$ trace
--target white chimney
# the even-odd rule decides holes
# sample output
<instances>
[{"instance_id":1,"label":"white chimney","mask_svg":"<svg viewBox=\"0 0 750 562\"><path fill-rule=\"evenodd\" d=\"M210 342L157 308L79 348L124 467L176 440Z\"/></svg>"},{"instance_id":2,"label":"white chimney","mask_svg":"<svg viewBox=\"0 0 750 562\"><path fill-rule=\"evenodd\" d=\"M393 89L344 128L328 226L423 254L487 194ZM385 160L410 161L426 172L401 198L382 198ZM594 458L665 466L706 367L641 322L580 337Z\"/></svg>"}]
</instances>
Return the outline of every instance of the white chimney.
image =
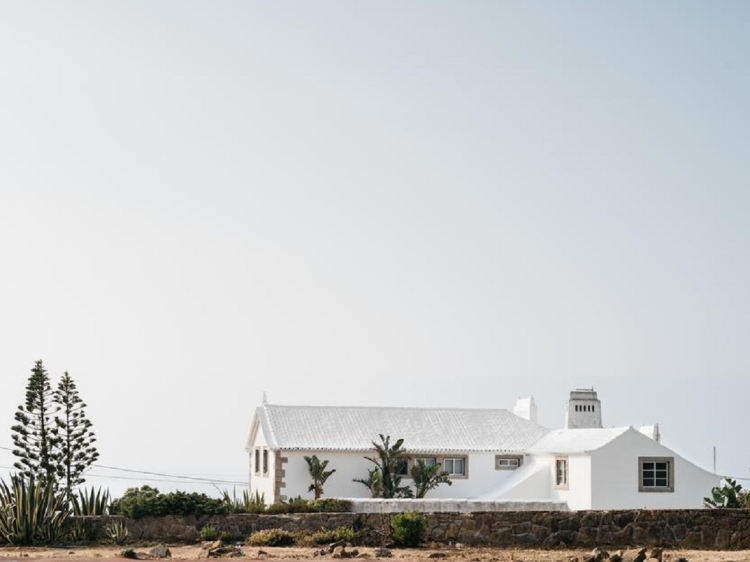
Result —
<instances>
[{"instance_id":1,"label":"white chimney","mask_svg":"<svg viewBox=\"0 0 750 562\"><path fill-rule=\"evenodd\" d=\"M660 439L661 437L658 423L651 425L645 425L640 427L639 432L643 434L652 439L658 443L660 443Z\"/></svg>"},{"instance_id":2,"label":"white chimney","mask_svg":"<svg viewBox=\"0 0 750 562\"><path fill-rule=\"evenodd\" d=\"M515 415L537 424L537 407L532 396L527 398L519 398L515 404L513 412Z\"/></svg>"},{"instance_id":3,"label":"white chimney","mask_svg":"<svg viewBox=\"0 0 750 562\"><path fill-rule=\"evenodd\" d=\"M566 416L566 429L593 428L602 428L601 403L597 396L597 393L592 389L578 389L571 391Z\"/></svg>"}]
</instances>

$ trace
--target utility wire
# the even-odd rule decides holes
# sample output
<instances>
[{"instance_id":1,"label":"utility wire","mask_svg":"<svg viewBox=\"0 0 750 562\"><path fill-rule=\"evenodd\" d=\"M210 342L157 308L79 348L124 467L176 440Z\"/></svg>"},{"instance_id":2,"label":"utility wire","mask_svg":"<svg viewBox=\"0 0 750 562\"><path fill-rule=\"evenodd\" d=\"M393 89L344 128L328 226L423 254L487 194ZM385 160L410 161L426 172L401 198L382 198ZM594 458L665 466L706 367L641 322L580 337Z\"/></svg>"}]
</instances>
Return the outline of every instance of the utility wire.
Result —
<instances>
[{"instance_id":1,"label":"utility wire","mask_svg":"<svg viewBox=\"0 0 750 562\"><path fill-rule=\"evenodd\" d=\"M101 478L107 478L128 480L143 480L176 483L188 482L196 484L200 483L211 484L239 485L243 486L248 483L245 481L231 480L219 478L208 478L196 476L189 476L147 471L102 465L96 464L92 464L93 467L130 473L164 477L178 480L161 480L150 478L130 478L112 475L97 475L89 474L89 476ZM13 452L13 449L0 445L0 449Z\"/></svg>"}]
</instances>

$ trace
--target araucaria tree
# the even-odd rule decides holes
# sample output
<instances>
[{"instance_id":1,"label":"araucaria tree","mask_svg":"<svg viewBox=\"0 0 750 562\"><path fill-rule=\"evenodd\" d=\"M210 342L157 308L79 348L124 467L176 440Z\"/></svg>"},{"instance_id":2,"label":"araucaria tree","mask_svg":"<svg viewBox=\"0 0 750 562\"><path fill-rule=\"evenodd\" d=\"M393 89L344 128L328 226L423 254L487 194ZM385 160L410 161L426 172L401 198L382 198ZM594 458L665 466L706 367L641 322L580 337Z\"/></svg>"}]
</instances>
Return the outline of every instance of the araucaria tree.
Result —
<instances>
[{"instance_id":1,"label":"araucaria tree","mask_svg":"<svg viewBox=\"0 0 750 562\"><path fill-rule=\"evenodd\" d=\"M328 460L320 461L316 455L306 456L304 458L308 465L308 471L312 480L312 483L308 490L314 492L315 499L319 499L323 493L323 486L327 480L337 469L333 469L329 471L325 470L329 462Z\"/></svg>"},{"instance_id":2,"label":"araucaria tree","mask_svg":"<svg viewBox=\"0 0 750 562\"><path fill-rule=\"evenodd\" d=\"M33 477L42 483L55 484L60 440L58 430L53 418L59 407L54 402L49 376L40 359L35 364L27 383L25 403L19 406L15 416L16 424L11 429L15 449L13 453L19 460L13 464L25 477Z\"/></svg>"},{"instance_id":3,"label":"araucaria tree","mask_svg":"<svg viewBox=\"0 0 750 562\"><path fill-rule=\"evenodd\" d=\"M99 454L95 445L96 439L91 429L92 425L85 415L86 404L81 399L75 384L69 374L65 372L53 396L54 402L59 406L59 414L55 419L59 442L59 451L57 467L57 475L67 497L70 498L73 489L85 481L83 474L98 458Z\"/></svg>"},{"instance_id":4,"label":"araucaria tree","mask_svg":"<svg viewBox=\"0 0 750 562\"><path fill-rule=\"evenodd\" d=\"M401 486L401 479L408 461L407 452L403 447L404 439L399 439L391 446L390 437L379 434L381 443L372 442L376 452L376 457L364 457L376 466L368 472L368 479L354 479L354 481L363 484L370 490L372 497L393 498L413 497L413 493L408 486Z\"/></svg>"}]
</instances>

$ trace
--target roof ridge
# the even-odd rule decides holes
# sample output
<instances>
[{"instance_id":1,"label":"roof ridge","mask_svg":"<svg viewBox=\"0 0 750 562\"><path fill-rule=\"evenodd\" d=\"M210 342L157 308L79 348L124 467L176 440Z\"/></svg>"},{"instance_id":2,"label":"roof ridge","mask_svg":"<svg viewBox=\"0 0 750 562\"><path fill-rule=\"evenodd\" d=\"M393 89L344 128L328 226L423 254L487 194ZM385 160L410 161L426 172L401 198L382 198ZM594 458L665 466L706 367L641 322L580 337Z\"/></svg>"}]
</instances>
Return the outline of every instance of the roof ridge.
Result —
<instances>
[{"instance_id":1,"label":"roof ridge","mask_svg":"<svg viewBox=\"0 0 750 562\"><path fill-rule=\"evenodd\" d=\"M278 441L276 437L274 426L272 421L272 417L268 415L268 408L269 404L264 401L261 407L263 411L263 417L264 417L269 434L267 438L269 442L269 445L272 445L272 448L278 448Z\"/></svg>"},{"instance_id":2,"label":"roof ridge","mask_svg":"<svg viewBox=\"0 0 750 562\"><path fill-rule=\"evenodd\" d=\"M329 410L334 409L339 409L360 410L364 409L399 410L434 410L457 411L480 412L495 412L504 411L516 415L507 408L491 408L449 407L437 406L433 407L429 406L350 406L328 405L306 405L284 404L264 404L264 407L293 408L300 408L323 409Z\"/></svg>"}]
</instances>

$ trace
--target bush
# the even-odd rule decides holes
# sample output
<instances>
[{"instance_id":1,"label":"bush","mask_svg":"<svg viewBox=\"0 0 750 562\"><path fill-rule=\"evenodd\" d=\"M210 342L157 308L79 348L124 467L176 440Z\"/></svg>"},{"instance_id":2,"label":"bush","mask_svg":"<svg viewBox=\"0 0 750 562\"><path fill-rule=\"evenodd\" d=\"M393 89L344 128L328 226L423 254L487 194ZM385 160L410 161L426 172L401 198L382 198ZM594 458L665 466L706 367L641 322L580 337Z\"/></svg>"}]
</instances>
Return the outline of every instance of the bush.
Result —
<instances>
[{"instance_id":1,"label":"bush","mask_svg":"<svg viewBox=\"0 0 750 562\"><path fill-rule=\"evenodd\" d=\"M158 489L147 486L128 489L122 497L114 500L110 508L110 513L122 515L134 519L151 516L155 517L167 515L182 515L199 517L205 515L224 515L230 510L230 506L222 499L211 498L203 494L178 491L165 494L160 493Z\"/></svg>"},{"instance_id":2,"label":"bush","mask_svg":"<svg viewBox=\"0 0 750 562\"><path fill-rule=\"evenodd\" d=\"M313 511L307 501L300 502L284 503L282 502L269 505L265 512L269 514L279 514L302 513L309 513Z\"/></svg>"},{"instance_id":3,"label":"bush","mask_svg":"<svg viewBox=\"0 0 750 562\"><path fill-rule=\"evenodd\" d=\"M323 545L343 541L355 543L357 537L355 532L350 526L343 526L330 530L321 530L309 536L310 543L314 545Z\"/></svg>"},{"instance_id":4,"label":"bush","mask_svg":"<svg viewBox=\"0 0 750 562\"><path fill-rule=\"evenodd\" d=\"M352 504L350 500L335 498L322 498L314 500L309 500L308 504L313 512L351 512L352 508Z\"/></svg>"},{"instance_id":5,"label":"bush","mask_svg":"<svg viewBox=\"0 0 750 562\"><path fill-rule=\"evenodd\" d=\"M210 524L206 524L201 530L199 534L200 540L205 541L228 540L229 536L227 532L220 532L217 528Z\"/></svg>"},{"instance_id":6,"label":"bush","mask_svg":"<svg viewBox=\"0 0 750 562\"><path fill-rule=\"evenodd\" d=\"M280 529L268 529L255 532L247 539L247 544L251 546L269 546L273 547L284 546L293 546L295 543L295 536L293 533Z\"/></svg>"},{"instance_id":7,"label":"bush","mask_svg":"<svg viewBox=\"0 0 750 562\"><path fill-rule=\"evenodd\" d=\"M415 512L405 512L397 514L392 518L390 523L391 537L396 546L405 547L417 547L423 542L426 535L426 522L425 518L422 514Z\"/></svg>"}]
</instances>

